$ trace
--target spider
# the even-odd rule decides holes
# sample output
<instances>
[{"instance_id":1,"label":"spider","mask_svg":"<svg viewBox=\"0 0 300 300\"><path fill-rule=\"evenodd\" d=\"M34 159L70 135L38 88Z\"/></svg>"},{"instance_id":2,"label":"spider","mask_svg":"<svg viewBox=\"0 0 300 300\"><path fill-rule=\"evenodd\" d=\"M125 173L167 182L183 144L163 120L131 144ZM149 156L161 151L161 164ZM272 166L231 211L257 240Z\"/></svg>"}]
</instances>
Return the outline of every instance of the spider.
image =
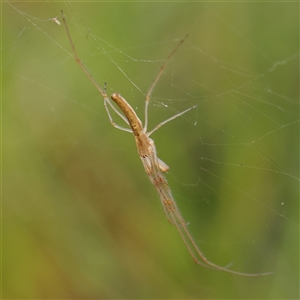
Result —
<instances>
[{"instance_id":1,"label":"spider","mask_svg":"<svg viewBox=\"0 0 300 300\"><path fill-rule=\"evenodd\" d=\"M63 22L65 27L75 60L100 93L104 99L104 105L111 124L116 128L133 134L137 146L137 150L140 157L146 173L157 191L159 195L163 208L168 219L171 224L175 225L183 241L195 263L214 270L224 271L238 275L247 276L262 276L271 274L274 272L260 273L245 273L232 270L227 267L220 266L208 260L199 248L190 233L173 197L164 174L169 169L168 165L158 158L154 141L149 137L158 129L165 124L181 116L191 110L198 106L193 106L171 117L154 127L151 131L147 132L148 120L148 108L152 92L160 78L167 64L188 36L187 34L179 43L167 58L165 63L161 67L146 96L145 107L145 120L143 125L134 110L126 100L118 93L113 93L110 100L106 93L106 83L102 90L98 84L85 67L78 56L67 25L63 12L61 10ZM109 107L121 118L128 124L130 128L125 128L116 124L110 114ZM119 107L123 114L114 106L113 101Z\"/></svg>"}]
</instances>

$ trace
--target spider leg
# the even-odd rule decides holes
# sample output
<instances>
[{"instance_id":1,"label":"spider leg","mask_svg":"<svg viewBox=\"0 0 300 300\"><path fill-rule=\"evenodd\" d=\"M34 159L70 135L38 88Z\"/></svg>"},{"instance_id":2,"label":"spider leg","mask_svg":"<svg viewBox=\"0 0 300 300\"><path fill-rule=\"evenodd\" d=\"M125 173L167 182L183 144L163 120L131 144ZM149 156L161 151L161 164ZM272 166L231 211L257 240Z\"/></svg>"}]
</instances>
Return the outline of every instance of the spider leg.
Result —
<instances>
[{"instance_id":1,"label":"spider leg","mask_svg":"<svg viewBox=\"0 0 300 300\"><path fill-rule=\"evenodd\" d=\"M165 124L177 118L178 117L179 117L191 110L197 107L197 105L193 106L175 115L160 123L156 126L149 132L147 134L148 137L158 129Z\"/></svg>"},{"instance_id":2,"label":"spider leg","mask_svg":"<svg viewBox=\"0 0 300 300\"><path fill-rule=\"evenodd\" d=\"M68 28L63 11L61 11L63 21L71 46L74 58L78 64L87 76L97 89L103 97L104 99L104 105L109 118L110 122L115 128L128 132L132 133L132 130L118 125L114 122L112 117L109 111L107 103L113 109L116 114L120 117L129 125L129 123L127 119L120 113L110 100L106 93L106 84L104 85L104 89L102 90L94 78L88 71L79 58L75 47Z\"/></svg>"},{"instance_id":3,"label":"spider leg","mask_svg":"<svg viewBox=\"0 0 300 300\"><path fill-rule=\"evenodd\" d=\"M108 105L112 108L115 113L120 117L129 125L129 123L127 119L121 114L113 104L110 99L106 96L104 99L104 105L109 118L110 122L114 127L123 131L130 132L128 133L133 133L131 129L123 127L118 125L114 122L108 107Z\"/></svg>"},{"instance_id":4,"label":"spider leg","mask_svg":"<svg viewBox=\"0 0 300 300\"><path fill-rule=\"evenodd\" d=\"M177 45L176 47L167 58L165 63L161 67L158 73L158 74L150 87L146 95L145 112L144 131L145 132L147 132L148 120L148 108L150 99L154 88L159 80L167 65L172 57L177 51L178 49L188 36L188 33Z\"/></svg>"}]
</instances>

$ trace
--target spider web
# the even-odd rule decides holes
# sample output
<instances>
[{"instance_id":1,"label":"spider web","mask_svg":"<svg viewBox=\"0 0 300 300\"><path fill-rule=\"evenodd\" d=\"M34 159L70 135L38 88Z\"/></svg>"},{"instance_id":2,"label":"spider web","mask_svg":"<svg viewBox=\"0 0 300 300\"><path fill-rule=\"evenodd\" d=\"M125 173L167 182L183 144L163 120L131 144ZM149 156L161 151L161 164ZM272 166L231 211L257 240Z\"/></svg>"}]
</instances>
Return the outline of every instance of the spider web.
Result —
<instances>
[{"instance_id":1,"label":"spider web","mask_svg":"<svg viewBox=\"0 0 300 300\"><path fill-rule=\"evenodd\" d=\"M298 294L299 175L299 94L298 3L102 3L2 2L3 170L3 297L55 298L92 298L296 298ZM276 271L270 278L245 279L197 267L192 263L175 229L166 222L155 191L144 174L131 135L114 129L109 123L100 95L75 62L64 27L59 25L63 9L79 57L101 87L107 84L107 93L120 92L143 120L145 96L159 69L180 40L189 32L189 37L171 60L154 90L149 107L149 130L167 118L196 104L198 108L167 124L153 134L159 157L171 167L166 179L197 243L211 261L244 272ZM114 121L124 127L122 121L114 114ZM42 271L44 277L40 282L38 276ZM255 291L253 284L261 287ZM18 290L11 288L17 284Z\"/></svg>"}]
</instances>

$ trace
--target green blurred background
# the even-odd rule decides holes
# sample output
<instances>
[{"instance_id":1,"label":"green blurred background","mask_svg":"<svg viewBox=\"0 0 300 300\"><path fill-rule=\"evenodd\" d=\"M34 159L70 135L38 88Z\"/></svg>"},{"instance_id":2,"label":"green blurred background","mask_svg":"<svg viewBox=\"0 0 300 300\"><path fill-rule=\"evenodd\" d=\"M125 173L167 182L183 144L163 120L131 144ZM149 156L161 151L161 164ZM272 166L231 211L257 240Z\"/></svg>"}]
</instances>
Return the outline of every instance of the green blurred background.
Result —
<instances>
[{"instance_id":1,"label":"green blurred background","mask_svg":"<svg viewBox=\"0 0 300 300\"><path fill-rule=\"evenodd\" d=\"M299 295L299 196L298 192L299 178L299 60L299 3L257 2L213 3L156 3L138 2L124 3L26 2L12 3L2 2L2 19L3 174L2 183L2 297L8 299L77 299L127 298L270 299L296 299ZM128 133L117 130L110 125L100 95L74 61L64 27L54 23L50 18L60 15L60 9L64 10L79 56L101 86L107 81L107 93L118 91L130 102L142 119L145 95L161 65L174 48L179 39L189 33L189 37L171 61L154 91L149 113L150 128L177 112L198 103L198 108L158 130L153 136L160 156L171 168L166 176L183 215L197 243L210 260L223 266L230 264L233 270L252 273L274 271L272 276L251 278L210 270L194 264L176 230L167 222L155 190L146 176L136 151L133 137Z\"/></svg>"}]
</instances>

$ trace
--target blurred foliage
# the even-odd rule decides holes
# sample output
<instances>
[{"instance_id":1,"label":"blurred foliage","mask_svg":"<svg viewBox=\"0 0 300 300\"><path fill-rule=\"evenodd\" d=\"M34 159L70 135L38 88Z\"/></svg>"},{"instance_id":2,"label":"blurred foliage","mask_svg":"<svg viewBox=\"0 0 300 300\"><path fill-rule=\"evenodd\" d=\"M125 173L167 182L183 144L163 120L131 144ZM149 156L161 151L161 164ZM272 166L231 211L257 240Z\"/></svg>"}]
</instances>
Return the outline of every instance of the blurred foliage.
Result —
<instances>
[{"instance_id":1,"label":"blurred foliage","mask_svg":"<svg viewBox=\"0 0 300 300\"><path fill-rule=\"evenodd\" d=\"M299 297L299 227L298 223L299 147L298 115L299 87L299 4L272 2L197 3L99 2L42 2L2 2L2 89L3 105L2 252L2 297L8 299L51 299L153 298L242 299L294 299ZM149 112L150 128L179 111L198 103L198 109L168 124L153 135L160 157L171 167L167 177L173 193L194 237L205 254L212 261L223 266L232 262L232 269L244 272L276 271L273 276L250 278L205 269L194 264L176 230L167 222L155 191L145 174L136 151L133 136L112 127L104 110L101 97L71 56L71 49L64 27L50 20L56 16L61 22L60 9L64 10L79 56L101 86L106 81L108 92L118 91L130 102L142 119L145 95L159 68L181 37L189 32L189 37L172 60L155 89Z\"/></svg>"}]
</instances>

